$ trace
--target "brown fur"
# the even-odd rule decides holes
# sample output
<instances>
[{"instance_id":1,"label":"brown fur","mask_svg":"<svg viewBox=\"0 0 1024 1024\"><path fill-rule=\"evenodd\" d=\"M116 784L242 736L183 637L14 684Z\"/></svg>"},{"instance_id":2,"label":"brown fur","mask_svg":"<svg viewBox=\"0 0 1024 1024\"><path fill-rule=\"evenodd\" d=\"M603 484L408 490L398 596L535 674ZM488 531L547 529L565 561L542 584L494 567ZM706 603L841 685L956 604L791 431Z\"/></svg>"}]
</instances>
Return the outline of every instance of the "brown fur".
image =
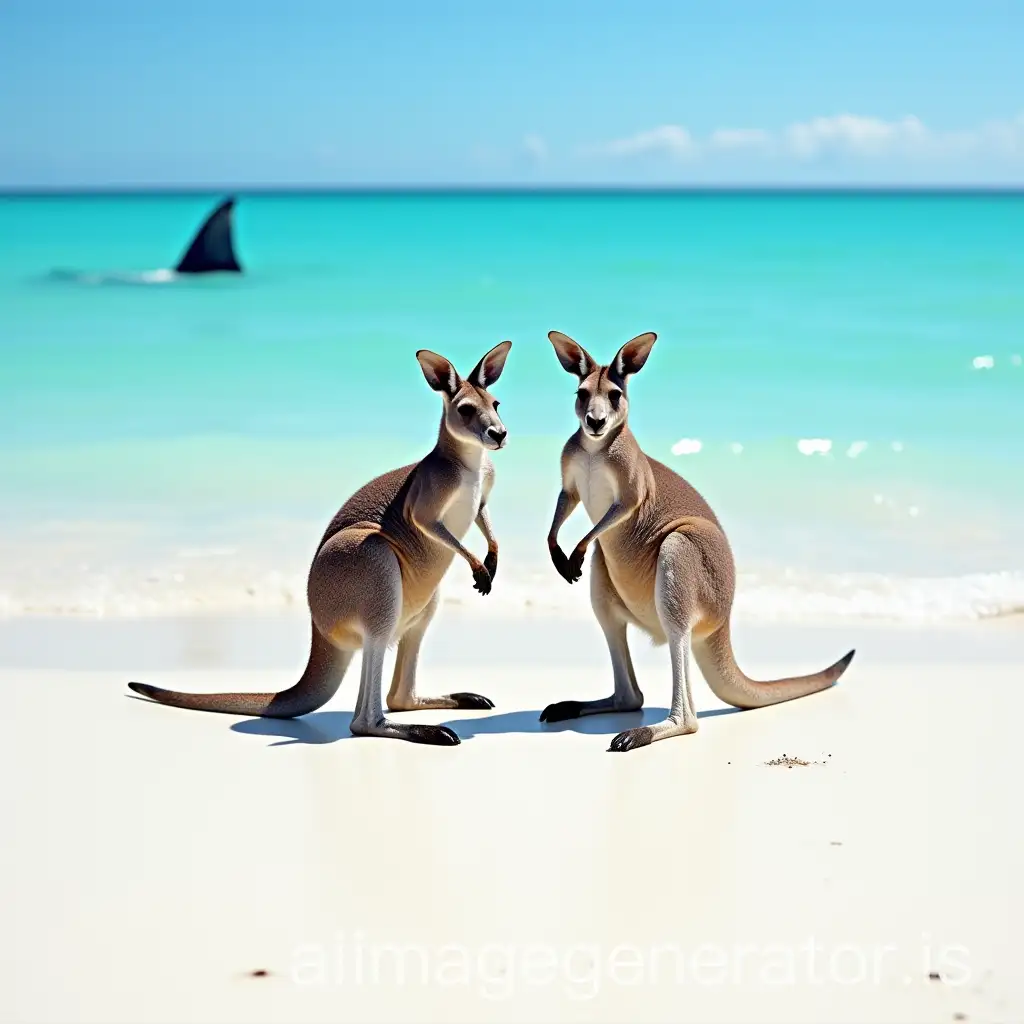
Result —
<instances>
[{"instance_id":1,"label":"brown fur","mask_svg":"<svg viewBox=\"0 0 1024 1024\"><path fill-rule=\"evenodd\" d=\"M396 725L385 718L381 706L381 665L386 647L398 643L395 671L387 702L392 711L432 708L488 708L494 705L481 695L462 693L429 699L415 694L415 672L420 642L437 606L437 587L457 554L468 563L477 591L488 594L497 568L498 545L491 530L487 504L495 474L486 450L504 447L506 432L496 411L498 404L487 389L500 376L511 342L504 342L490 351L464 380L446 358L424 350L416 353L426 380L443 398L444 410L435 448L422 460L376 477L357 491L334 516L317 547L308 577L307 594L312 622L311 654L305 673L296 685L277 694L187 694L133 682L129 688L162 703L196 710L273 717L293 717L314 711L334 695L356 651L363 650L363 673L351 731L442 744L458 743L456 735L444 727ZM489 553L483 562L462 545L461 539L475 522L487 541Z\"/></svg>"},{"instance_id":2,"label":"brown fur","mask_svg":"<svg viewBox=\"0 0 1024 1024\"><path fill-rule=\"evenodd\" d=\"M556 331L549 335L563 368L580 379L575 408L581 427L565 444L561 459L562 486L548 539L552 560L559 573L571 584L579 580L586 551L596 540L591 590L593 607L608 640L616 682L614 696L595 702L562 702L545 709L541 720L559 720L584 714L637 709L643 704L626 645L625 625L635 625L660 644L672 643L674 688L673 707L667 722L622 733L612 741L612 749L625 750L668 736L696 731L697 722L689 692L688 657L690 647L710 687L721 700L738 707L750 709L800 697L834 685L853 657L852 651L837 663L814 675L761 682L750 679L736 665L728 628L737 580L731 547L715 513L694 487L665 465L645 454L628 426L627 380L643 367L657 336L644 334L626 343L608 366L599 365L580 345ZM566 557L557 543L560 526L582 500L594 526Z\"/></svg>"}]
</instances>

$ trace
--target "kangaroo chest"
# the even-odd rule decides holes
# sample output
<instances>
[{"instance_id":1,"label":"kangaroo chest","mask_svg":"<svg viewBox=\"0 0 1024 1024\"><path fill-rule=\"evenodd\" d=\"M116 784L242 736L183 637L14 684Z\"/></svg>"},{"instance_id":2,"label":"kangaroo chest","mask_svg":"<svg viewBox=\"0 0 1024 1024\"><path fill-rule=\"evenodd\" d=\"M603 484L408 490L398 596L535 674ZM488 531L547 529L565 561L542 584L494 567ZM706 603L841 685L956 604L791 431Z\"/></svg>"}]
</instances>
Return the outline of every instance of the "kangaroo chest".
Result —
<instances>
[{"instance_id":1,"label":"kangaroo chest","mask_svg":"<svg viewBox=\"0 0 1024 1024\"><path fill-rule=\"evenodd\" d=\"M463 470L459 488L444 514L443 519L444 524L453 535L460 539L465 536L478 514L483 496L484 472L482 467L478 470Z\"/></svg>"},{"instance_id":2,"label":"kangaroo chest","mask_svg":"<svg viewBox=\"0 0 1024 1024\"><path fill-rule=\"evenodd\" d=\"M605 514L619 496L618 482L615 475L603 461L592 459L588 456L584 455L577 458L572 465L573 483L586 512L592 523L596 524Z\"/></svg>"}]
</instances>

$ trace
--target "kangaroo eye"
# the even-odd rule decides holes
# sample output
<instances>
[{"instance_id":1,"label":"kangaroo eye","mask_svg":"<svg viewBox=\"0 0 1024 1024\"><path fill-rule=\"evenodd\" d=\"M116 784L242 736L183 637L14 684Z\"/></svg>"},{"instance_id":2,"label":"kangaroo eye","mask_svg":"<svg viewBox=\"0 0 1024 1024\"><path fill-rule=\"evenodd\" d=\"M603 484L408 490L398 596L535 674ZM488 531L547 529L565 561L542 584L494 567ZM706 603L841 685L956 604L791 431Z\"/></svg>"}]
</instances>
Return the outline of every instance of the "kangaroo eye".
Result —
<instances>
[{"instance_id":1,"label":"kangaroo eye","mask_svg":"<svg viewBox=\"0 0 1024 1024\"><path fill-rule=\"evenodd\" d=\"M577 398L582 401L587 400L588 394L586 390L580 387L576 393Z\"/></svg>"},{"instance_id":2,"label":"kangaroo eye","mask_svg":"<svg viewBox=\"0 0 1024 1024\"><path fill-rule=\"evenodd\" d=\"M473 416L475 412L475 407L470 404L465 404L458 407L459 414L468 422Z\"/></svg>"},{"instance_id":3,"label":"kangaroo eye","mask_svg":"<svg viewBox=\"0 0 1024 1024\"><path fill-rule=\"evenodd\" d=\"M493 407L495 410L499 407L500 403L498 400L494 400L493 403Z\"/></svg>"},{"instance_id":4,"label":"kangaroo eye","mask_svg":"<svg viewBox=\"0 0 1024 1024\"><path fill-rule=\"evenodd\" d=\"M609 399L613 408L617 409L622 396L622 392L618 390L609 392Z\"/></svg>"}]
</instances>

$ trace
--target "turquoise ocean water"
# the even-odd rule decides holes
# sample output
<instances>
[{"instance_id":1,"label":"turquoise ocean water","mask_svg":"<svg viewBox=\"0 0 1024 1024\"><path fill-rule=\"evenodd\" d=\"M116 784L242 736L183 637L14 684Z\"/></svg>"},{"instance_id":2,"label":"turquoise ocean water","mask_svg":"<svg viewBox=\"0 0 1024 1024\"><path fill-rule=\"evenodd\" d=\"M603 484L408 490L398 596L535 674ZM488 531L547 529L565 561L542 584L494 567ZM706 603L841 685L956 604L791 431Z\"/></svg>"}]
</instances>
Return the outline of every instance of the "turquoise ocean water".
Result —
<instances>
[{"instance_id":1,"label":"turquoise ocean water","mask_svg":"<svg viewBox=\"0 0 1024 1024\"><path fill-rule=\"evenodd\" d=\"M573 430L573 380L560 369L545 335L552 328L567 332L605 362L630 336L652 329L660 335L651 359L631 386L632 426L646 450L686 475L711 500L729 532L741 572L738 612L754 618L801 619L857 615L899 620L976 618L1024 611L1024 196L628 194L241 195L236 212L237 243L246 276L187 281L151 272L172 266L216 195L0 197L0 614L152 615L302 606L309 556L335 508L367 477L420 457L433 443L440 409L413 356L421 346L441 351L466 372L488 348L507 337L515 343L497 393L511 440L496 456L495 524L503 543L501 572L487 609L543 611L587 596L562 582L547 563L544 539L557 491L559 447ZM455 565L450 599L484 605ZM567 546L587 529L581 512L564 529Z\"/></svg>"}]
</instances>

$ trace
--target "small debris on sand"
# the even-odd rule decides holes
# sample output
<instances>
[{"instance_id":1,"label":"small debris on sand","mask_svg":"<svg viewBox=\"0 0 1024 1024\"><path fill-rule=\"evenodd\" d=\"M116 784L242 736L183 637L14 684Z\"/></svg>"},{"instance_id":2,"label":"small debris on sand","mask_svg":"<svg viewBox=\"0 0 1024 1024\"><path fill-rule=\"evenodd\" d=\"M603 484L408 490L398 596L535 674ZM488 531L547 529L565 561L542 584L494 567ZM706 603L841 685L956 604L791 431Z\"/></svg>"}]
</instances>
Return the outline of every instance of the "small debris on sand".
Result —
<instances>
[{"instance_id":1,"label":"small debris on sand","mask_svg":"<svg viewBox=\"0 0 1024 1024\"><path fill-rule=\"evenodd\" d=\"M249 972L251 977L255 977L260 978L269 976L270 972L265 969L255 969Z\"/></svg>"},{"instance_id":2,"label":"small debris on sand","mask_svg":"<svg viewBox=\"0 0 1024 1024\"><path fill-rule=\"evenodd\" d=\"M821 761L810 761L797 757L784 754L781 756L765 762L766 766L783 766L790 768L798 766L802 767L814 764L824 764L827 762Z\"/></svg>"},{"instance_id":3,"label":"small debris on sand","mask_svg":"<svg viewBox=\"0 0 1024 1024\"><path fill-rule=\"evenodd\" d=\"M938 971L933 971L929 973L929 979L933 981L941 981L941 976Z\"/></svg>"}]
</instances>

